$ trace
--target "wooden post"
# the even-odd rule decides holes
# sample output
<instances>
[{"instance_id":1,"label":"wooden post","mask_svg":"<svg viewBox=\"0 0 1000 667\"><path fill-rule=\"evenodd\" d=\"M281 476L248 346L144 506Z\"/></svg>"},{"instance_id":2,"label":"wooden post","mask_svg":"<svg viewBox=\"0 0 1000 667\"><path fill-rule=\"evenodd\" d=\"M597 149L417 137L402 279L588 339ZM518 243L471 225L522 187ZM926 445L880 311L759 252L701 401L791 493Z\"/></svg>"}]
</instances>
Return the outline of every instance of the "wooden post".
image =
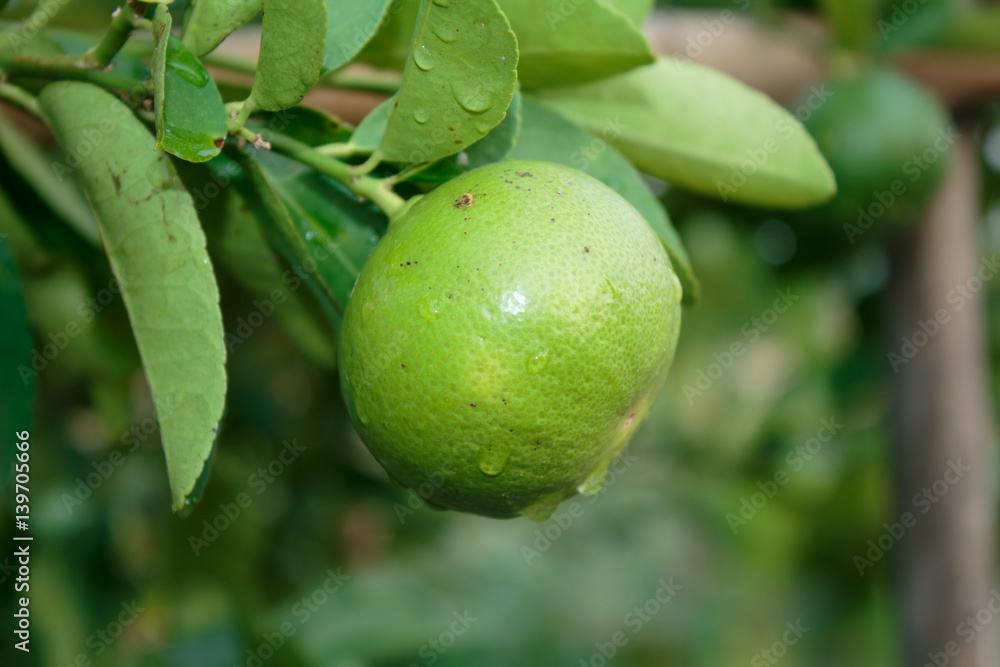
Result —
<instances>
[{"instance_id":1,"label":"wooden post","mask_svg":"<svg viewBox=\"0 0 1000 667\"><path fill-rule=\"evenodd\" d=\"M910 511L916 522L892 548L893 569L901 599L905 665L946 664L950 667L995 667L1000 664L997 640L1000 629L1000 616L984 625L985 613L976 618L995 592L996 539L994 434L987 375L990 367L985 341L984 296L987 282L1000 279L991 254L978 247L979 181L977 150L971 128L965 128L951 155L951 165L921 225L894 247L892 277L887 293L887 328L894 389L894 452L896 509L892 521ZM933 332L935 317L944 322Z\"/></svg>"}]
</instances>

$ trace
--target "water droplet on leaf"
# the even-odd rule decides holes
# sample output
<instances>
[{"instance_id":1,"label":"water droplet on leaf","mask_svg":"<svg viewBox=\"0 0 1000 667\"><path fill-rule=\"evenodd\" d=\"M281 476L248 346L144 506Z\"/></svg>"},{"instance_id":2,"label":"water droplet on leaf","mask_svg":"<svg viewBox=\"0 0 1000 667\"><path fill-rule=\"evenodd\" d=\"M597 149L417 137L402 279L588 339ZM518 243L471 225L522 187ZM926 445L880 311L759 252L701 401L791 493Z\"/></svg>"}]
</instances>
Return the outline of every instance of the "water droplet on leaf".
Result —
<instances>
[{"instance_id":1,"label":"water droplet on leaf","mask_svg":"<svg viewBox=\"0 0 1000 667\"><path fill-rule=\"evenodd\" d=\"M433 28L434 34L445 43L454 43L458 38L458 34L455 29L444 25L440 25Z\"/></svg>"},{"instance_id":2,"label":"water droplet on leaf","mask_svg":"<svg viewBox=\"0 0 1000 667\"><path fill-rule=\"evenodd\" d=\"M429 115L426 109L421 108L414 111L413 115L415 122L422 124L426 123L429 119Z\"/></svg>"},{"instance_id":3,"label":"water droplet on leaf","mask_svg":"<svg viewBox=\"0 0 1000 667\"><path fill-rule=\"evenodd\" d=\"M413 58L415 63L421 70L428 71L432 69L436 66L433 55L430 52L425 45L421 45L413 52Z\"/></svg>"},{"instance_id":4,"label":"water droplet on leaf","mask_svg":"<svg viewBox=\"0 0 1000 667\"><path fill-rule=\"evenodd\" d=\"M492 93L481 84L473 87L461 88L453 91L456 99L461 106L467 111L474 114L482 113L493 107L494 101Z\"/></svg>"}]
</instances>

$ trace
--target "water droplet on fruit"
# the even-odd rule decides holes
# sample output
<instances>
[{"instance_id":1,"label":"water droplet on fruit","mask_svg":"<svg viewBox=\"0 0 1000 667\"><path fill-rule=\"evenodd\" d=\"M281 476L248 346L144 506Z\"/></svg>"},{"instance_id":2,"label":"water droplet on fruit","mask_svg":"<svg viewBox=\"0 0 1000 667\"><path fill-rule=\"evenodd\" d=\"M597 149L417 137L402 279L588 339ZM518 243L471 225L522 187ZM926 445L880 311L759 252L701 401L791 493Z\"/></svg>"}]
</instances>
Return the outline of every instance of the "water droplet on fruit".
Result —
<instances>
[{"instance_id":1,"label":"water droplet on fruit","mask_svg":"<svg viewBox=\"0 0 1000 667\"><path fill-rule=\"evenodd\" d=\"M554 492L543 497L522 510L523 515L533 521L538 522L544 521L550 518L562 500L562 492Z\"/></svg>"},{"instance_id":2,"label":"water droplet on fruit","mask_svg":"<svg viewBox=\"0 0 1000 667\"><path fill-rule=\"evenodd\" d=\"M453 43L459 38L456 30L447 26L439 25L433 29L434 34L445 43Z\"/></svg>"},{"instance_id":3,"label":"water droplet on fruit","mask_svg":"<svg viewBox=\"0 0 1000 667\"><path fill-rule=\"evenodd\" d=\"M613 460L611 458L601 462L594 468L577 488L578 492L585 495L593 495L600 491L604 485L608 471Z\"/></svg>"},{"instance_id":4,"label":"water droplet on fruit","mask_svg":"<svg viewBox=\"0 0 1000 667\"><path fill-rule=\"evenodd\" d=\"M359 420L362 424L367 426L370 422L370 418L364 408L362 403L358 402L355 407L356 413Z\"/></svg>"},{"instance_id":5,"label":"water droplet on fruit","mask_svg":"<svg viewBox=\"0 0 1000 667\"><path fill-rule=\"evenodd\" d=\"M429 118L429 115L426 109L421 108L414 111L413 115L414 119L417 123L423 124L427 122Z\"/></svg>"},{"instance_id":6,"label":"water droplet on fruit","mask_svg":"<svg viewBox=\"0 0 1000 667\"><path fill-rule=\"evenodd\" d=\"M422 318L428 321L433 321L439 316L441 308L439 300L435 298L429 298L425 297L420 300L419 305L419 312Z\"/></svg>"},{"instance_id":7,"label":"water droplet on fruit","mask_svg":"<svg viewBox=\"0 0 1000 667\"><path fill-rule=\"evenodd\" d=\"M473 87L454 90L454 95L459 104L467 111L474 114L479 114L484 112L491 108L494 102L492 93L481 84Z\"/></svg>"},{"instance_id":8,"label":"water droplet on fruit","mask_svg":"<svg viewBox=\"0 0 1000 667\"><path fill-rule=\"evenodd\" d=\"M679 303L682 300L683 292L682 286L677 274L672 272L671 275L672 289L674 301L675 303Z\"/></svg>"},{"instance_id":9,"label":"water droplet on fruit","mask_svg":"<svg viewBox=\"0 0 1000 667\"><path fill-rule=\"evenodd\" d=\"M413 58L415 63L421 70L428 71L434 68L436 65L434 58L426 46L421 45L413 52Z\"/></svg>"},{"instance_id":10,"label":"water droplet on fruit","mask_svg":"<svg viewBox=\"0 0 1000 667\"><path fill-rule=\"evenodd\" d=\"M542 372L547 366L549 358L549 350L540 350L529 356L526 362L526 369L529 374L537 374Z\"/></svg>"},{"instance_id":11,"label":"water droplet on fruit","mask_svg":"<svg viewBox=\"0 0 1000 667\"><path fill-rule=\"evenodd\" d=\"M612 283L610 279L605 276L605 279L611 291L612 298L619 298L622 294L621 290L619 289Z\"/></svg>"},{"instance_id":12,"label":"water droplet on fruit","mask_svg":"<svg viewBox=\"0 0 1000 667\"><path fill-rule=\"evenodd\" d=\"M506 444L501 444L495 443L481 448L480 456L478 462L478 467L484 474L492 476L498 475L506 468L509 457L509 449Z\"/></svg>"}]
</instances>

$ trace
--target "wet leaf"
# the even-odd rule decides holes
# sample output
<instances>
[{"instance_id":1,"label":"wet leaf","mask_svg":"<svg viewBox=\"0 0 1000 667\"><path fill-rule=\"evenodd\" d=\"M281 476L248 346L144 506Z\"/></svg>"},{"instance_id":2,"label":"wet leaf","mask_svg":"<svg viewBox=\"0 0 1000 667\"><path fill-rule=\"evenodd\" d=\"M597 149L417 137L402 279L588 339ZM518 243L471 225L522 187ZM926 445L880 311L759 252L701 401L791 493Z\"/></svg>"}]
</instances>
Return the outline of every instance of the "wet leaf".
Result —
<instances>
[{"instance_id":1,"label":"wet leaf","mask_svg":"<svg viewBox=\"0 0 1000 667\"><path fill-rule=\"evenodd\" d=\"M242 191L254 205L254 211L266 213L265 224L283 241L282 245L297 277L306 281L313 281L322 289L321 296L342 314L361 268L386 226L386 218L368 203L362 203L344 186L325 175L281 155L265 151L242 154L240 163L253 187Z\"/></svg>"},{"instance_id":2,"label":"wet leaf","mask_svg":"<svg viewBox=\"0 0 1000 667\"><path fill-rule=\"evenodd\" d=\"M371 39L386 15L393 0L352 0L348 2L341 0L326 0L327 18L326 51L322 68L323 72L338 69L353 59Z\"/></svg>"},{"instance_id":3,"label":"wet leaf","mask_svg":"<svg viewBox=\"0 0 1000 667\"><path fill-rule=\"evenodd\" d=\"M525 89L543 88L581 84L610 76L653 62L653 54L644 36L624 14L611 8L599 0L501 0L500 4L517 36L520 59L518 70L519 80Z\"/></svg>"},{"instance_id":4,"label":"wet leaf","mask_svg":"<svg viewBox=\"0 0 1000 667\"><path fill-rule=\"evenodd\" d=\"M516 91L503 121L485 136L461 152L441 159L425 170L419 172L409 179L413 181L438 183L447 181L469 170L505 159L513 151L520 125L521 94Z\"/></svg>"},{"instance_id":5,"label":"wet leaf","mask_svg":"<svg viewBox=\"0 0 1000 667\"><path fill-rule=\"evenodd\" d=\"M213 80L197 58L187 50L181 42L170 34L172 19L165 5L158 5L154 16L153 31L156 42L151 65L154 88L154 107L158 147L186 161L203 162L219 154L226 135L226 113L218 90Z\"/></svg>"},{"instance_id":6,"label":"wet leaf","mask_svg":"<svg viewBox=\"0 0 1000 667\"><path fill-rule=\"evenodd\" d=\"M323 367L332 368L337 363L332 324L323 317L321 309L299 289L300 284L292 270L286 267L270 246L248 204L235 189L227 190L219 206L205 211L210 217L210 247L213 255L255 299L254 308L265 314L270 310L282 328L311 362ZM231 341L230 352L243 340L238 338Z\"/></svg>"},{"instance_id":7,"label":"wet leaf","mask_svg":"<svg viewBox=\"0 0 1000 667\"><path fill-rule=\"evenodd\" d=\"M116 97L88 83L60 82L48 85L38 98L41 108L60 145L67 150L97 135L102 137L99 149L80 156L79 175L98 220L102 241L125 303L155 403L163 443L175 512L185 509L211 454L224 403L226 389L225 354L218 290L192 199L180 183L166 153L155 150L155 141L141 121ZM115 131L107 132L109 122Z\"/></svg>"},{"instance_id":8,"label":"wet leaf","mask_svg":"<svg viewBox=\"0 0 1000 667\"><path fill-rule=\"evenodd\" d=\"M258 108L274 111L288 108L298 104L318 80L325 55L326 37L326 5L324 0L264 0L264 11L258 67L251 95Z\"/></svg>"},{"instance_id":9,"label":"wet leaf","mask_svg":"<svg viewBox=\"0 0 1000 667\"><path fill-rule=\"evenodd\" d=\"M187 19L183 41L185 47L193 54L200 57L212 51L231 33L255 17L263 9L263 0L196 0Z\"/></svg>"},{"instance_id":10,"label":"wet leaf","mask_svg":"<svg viewBox=\"0 0 1000 667\"><path fill-rule=\"evenodd\" d=\"M619 128L609 138L639 169L673 183L729 201L776 207L802 207L820 203L836 193L835 179L811 136L790 113L761 93L712 68L664 57L654 64L607 80L572 89L547 92L541 100L598 134L610 123Z\"/></svg>"},{"instance_id":11,"label":"wet leaf","mask_svg":"<svg viewBox=\"0 0 1000 667\"><path fill-rule=\"evenodd\" d=\"M443 4L422 0L412 44L412 53L404 69L403 81L390 114L387 127L377 152L384 160L414 163L428 162L456 153L480 139L502 120L513 96L516 76L517 45L506 19L494 0L468 0Z\"/></svg>"}]
</instances>

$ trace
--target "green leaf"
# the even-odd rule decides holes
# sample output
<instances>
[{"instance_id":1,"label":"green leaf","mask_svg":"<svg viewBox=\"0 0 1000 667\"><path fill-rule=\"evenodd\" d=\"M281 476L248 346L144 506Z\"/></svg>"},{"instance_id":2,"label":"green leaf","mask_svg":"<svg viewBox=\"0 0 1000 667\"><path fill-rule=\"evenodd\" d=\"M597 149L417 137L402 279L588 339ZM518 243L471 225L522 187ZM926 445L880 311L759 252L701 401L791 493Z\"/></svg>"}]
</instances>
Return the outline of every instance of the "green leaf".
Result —
<instances>
[{"instance_id":1,"label":"green leaf","mask_svg":"<svg viewBox=\"0 0 1000 667\"><path fill-rule=\"evenodd\" d=\"M336 353L331 323L322 317L320 308L299 290L292 271L285 266L271 248L248 204L234 188L226 191L218 206L203 211L202 218L214 233L210 233L209 244L212 254L260 304L268 304L280 326L312 362L322 367L333 368L336 362Z\"/></svg>"},{"instance_id":2,"label":"green leaf","mask_svg":"<svg viewBox=\"0 0 1000 667\"><path fill-rule=\"evenodd\" d=\"M609 5L623 14L637 27L641 26L650 12L654 4L654 0L603 0L605 4Z\"/></svg>"},{"instance_id":3,"label":"green leaf","mask_svg":"<svg viewBox=\"0 0 1000 667\"><path fill-rule=\"evenodd\" d=\"M918 48L934 43L950 30L960 15L959 3L954 0L923 0L909 7L902 3L882 4L883 15L876 24L880 39L876 42L878 51L883 54Z\"/></svg>"},{"instance_id":4,"label":"green leaf","mask_svg":"<svg viewBox=\"0 0 1000 667\"><path fill-rule=\"evenodd\" d=\"M662 56L655 64L600 82L569 90L546 93L542 101L599 134L610 122L619 129L608 137L640 170L681 186L732 201L775 207L801 207L822 203L836 192L834 177L811 136L790 113L759 92L714 69Z\"/></svg>"},{"instance_id":5,"label":"green leaf","mask_svg":"<svg viewBox=\"0 0 1000 667\"><path fill-rule=\"evenodd\" d=\"M252 156L243 153L240 163L253 185L252 192L243 191L256 204L253 208L267 213L266 222L284 242L288 260L299 277L313 279L322 289L323 296L339 313L343 312L360 270L387 225L385 217L368 203L362 203L340 183L289 158L268 151L253 151Z\"/></svg>"},{"instance_id":6,"label":"green leaf","mask_svg":"<svg viewBox=\"0 0 1000 667\"><path fill-rule=\"evenodd\" d=\"M530 89L576 85L607 77L653 62L653 55L646 39L625 15L598 0L502 0L500 4L517 36L520 59L518 74L523 88Z\"/></svg>"},{"instance_id":7,"label":"green leaf","mask_svg":"<svg viewBox=\"0 0 1000 667\"><path fill-rule=\"evenodd\" d=\"M255 17L263 9L263 0L196 0L186 21L183 44L193 54L200 57L212 51L231 33Z\"/></svg>"},{"instance_id":8,"label":"green leaf","mask_svg":"<svg viewBox=\"0 0 1000 667\"><path fill-rule=\"evenodd\" d=\"M381 143L376 153L384 160L417 163L433 161L464 149L485 135L502 120L513 96L516 81L517 43L506 19L494 0L467 0L445 4L422 0L412 44L412 54L404 69L403 79Z\"/></svg>"},{"instance_id":9,"label":"green leaf","mask_svg":"<svg viewBox=\"0 0 1000 667\"><path fill-rule=\"evenodd\" d=\"M516 91L503 121L485 136L460 153L443 158L407 180L419 182L443 183L465 172L478 167L504 160L513 150L520 126L520 117L521 95Z\"/></svg>"},{"instance_id":10,"label":"green leaf","mask_svg":"<svg viewBox=\"0 0 1000 667\"><path fill-rule=\"evenodd\" d=\"M396 98L394 95L381 103L364 117L349 140L348 144L353 153L371 153L375 151L381 142L387 128L390 112L395 104Z\"/></svg>"},{"instance_id":11,"label":"green leaf","mask_svg":"<svg viewBox=\"0 0 1000 667\"><path fill-rule=\"evenodd\" d=\"M4 443L0 448L0 488L8 481L15 456L16 433L32 429L33 421L32 409L35 397L36 385L34 375L31 369L33 342L28 325L27 314L16 265L10 247L4 239L0 239L0 323L0 358L4 361L0 368L0 428Z\"/></svg>"},{"instance_id":12,"label":"green leaf","mask_svg":"<svg viewBox=\"0 0 1000 667\"><path fill-rule=\"evenodd\" d=\"M27 138L4 114L0 112L0 147L9 162L52 210L75 229L85 239L95 246L99 245L99 234L96 221L77 183L70 175L75 169L75 161L79 156L71 152L69 160L56 160Z\"/></svg>"},{"instance_id":13,"label":"green leaf","mask_svg":"<svg viewBox=\"0 0 1000 667\"><path fill-rule=\"evenodd\" d=\"M337 69L354 59L357 55L372 38L389 10L392 0L326 0L327 16L326 51L322 67L323 72Z\"/></svg>"},{"instance_id":14,"label":"green leaf","mask_svg":"<svg viewBox=\"0 0 1000 667\"><path fill-rule=\"evenodd\" d=\"M682 285L685 303L694 303L699 298L700 289L685 249L665 210L653 195L636 170L620 152L606 142L606 138L617 130L611 124L595 136L563 116L531 99L524 99L521 108L521 130L510 159L528 159L554 162L576 168L603 182L630 202L647 221L663 243Z\"/></svg>"},{"instance_id":15,"label":"green leaf","mask_svg":"<svg viewBox=\"0 0 1000 667\"><path fill-rule=\"evenodd\" d=\"M168 155L155 149L155 141L141 121L116 97L89 83L59 82L45 86L39 97L40 106L60 145L66 150L101 136L99 148L80 157L79 174L98 221L104 246L121 291L154 400L162 436L175 512L185 508L210 456L224 405L226 388L225 353L218 290L192 199L179 181Z\"/></svg>"},{"instance_id":16,"label":"green leaf","mask_svg":"<svg viewBox=\"0 0 1000 667\"><path fill-rule=\"evenodd\" d=\"M172 19L165 5L157 5L153 21L153 34L156 42L151 65L154 88L154 106L158 148L190 162L203 162L219 154L227 133L225 109L219 92L213 80L196 57L189 52L179 40L170 34Z\"/></svg>"},{"instance_id":17,"label":"green leaf","mask_svg":"<svg viewBox=\"0 0 1000 667\"><path fill-rule=\"evenodd\" d=\"M264 0L264 10L258 67L251 94L256 107L266 110L275 111L291 107L299 103L318 80L325 55L326 39L326 5L324 0Z\"/></svg>"},{"instance_id":18,"label":"green leaf","mask_svg":"<svg viewBox=\"0 0 1000 667\"><path fill-rule=\"evenodd\" d=\"M413 33L420 4L419 0L394 0L390 6L389 11L374 36L358 56L358 60L385 69L402 69L409 56Z\"/></svg>"}]
</instances>

